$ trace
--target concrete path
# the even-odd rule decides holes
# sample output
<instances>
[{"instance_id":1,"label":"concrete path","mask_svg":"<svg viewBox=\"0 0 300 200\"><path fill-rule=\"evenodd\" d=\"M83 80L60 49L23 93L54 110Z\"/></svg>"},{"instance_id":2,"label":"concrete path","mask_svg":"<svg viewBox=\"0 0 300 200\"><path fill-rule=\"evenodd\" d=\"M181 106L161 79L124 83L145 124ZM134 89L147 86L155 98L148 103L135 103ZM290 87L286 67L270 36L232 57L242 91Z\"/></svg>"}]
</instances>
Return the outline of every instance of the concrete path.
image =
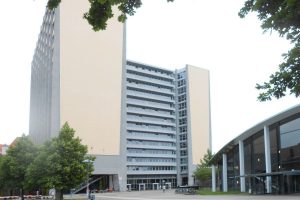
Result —
<instances>
[{"instance_id":1,"label":"concrete path","mask_svg":"<svg viewBox=\"0 0 300 200\"><path fill-rule=\"evenodd\" d=\"M300 195L244 195L193 195L175 194L174 190L169 190L164 193L160 190L158 191L141 191L123 192L103 193L99 193L95 194L96 200L176 200L193 199L198 200L196 199L211 200L269 200L267 199L274 200L281 200L285 199L292 200L298 200L300 199ZM78 198L84 198L87 196L85 195L77 196L77 195L73 197Z\"/></svg>"}]
</instances>

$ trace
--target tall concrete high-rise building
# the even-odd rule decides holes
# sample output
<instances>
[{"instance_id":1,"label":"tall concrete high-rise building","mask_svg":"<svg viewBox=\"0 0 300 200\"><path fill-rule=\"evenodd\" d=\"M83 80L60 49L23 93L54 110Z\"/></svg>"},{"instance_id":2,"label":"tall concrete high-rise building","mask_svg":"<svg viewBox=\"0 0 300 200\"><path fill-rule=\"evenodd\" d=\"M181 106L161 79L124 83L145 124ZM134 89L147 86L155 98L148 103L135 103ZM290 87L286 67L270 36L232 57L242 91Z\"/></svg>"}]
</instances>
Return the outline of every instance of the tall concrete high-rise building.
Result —
<instances>
[{"instance_id":1,"label":"tall concrete high-rise building","mask_svg":"<svg viewBox=\"0 0 300 200\"><path fill-rule=\"evenodd\" d=\"M82 139L82 143L88 146L89 154L96 155L94 177L99 183L94 183L96 188L111 188L122 191L128 188L139 190L148 189L157 189L163 184L174 186L194 183L192 175L196 165L210 146L210 111L209 88L209 71L188 65L180 70L173 71L132 61L126 61L125 42L125 27L114 18L108 22L106 31L94 32L82 17L83 13L88 9L88 0L64 0L58 8L52 11L47 10L44 19L32 63L30 114L30 135L33 141L40 144L49 139L58 135L61 126L67 121L76 131L76 136Z\"/></svg>"},{"instance_id":2,"label":"tall concrete high-rise building","mask_svg":"<svg viewBox=\"0 0 300 200\"><path fill-rule=\"evenodd\" d=\"M111 180L120 180L121 184L117 184L113 187L119 190L119 186L126 186L126 176L123 156L125 152L121 144L122 80L123 69L125 58L124 50L125 44L124 25L115 19L110 20L106 31L94 32L86 21L82 17L89 7L88 0L63 0L58 9L51 11L47 10L44 17L32 64L31 87L30 118L29 133L35 142L41 143L50 138L58 135L61 126L67 121L76 131L76 135L88 146L89 153L97 156L95 163L95 174L109 174Z\"/></svg>"}]
</instances>

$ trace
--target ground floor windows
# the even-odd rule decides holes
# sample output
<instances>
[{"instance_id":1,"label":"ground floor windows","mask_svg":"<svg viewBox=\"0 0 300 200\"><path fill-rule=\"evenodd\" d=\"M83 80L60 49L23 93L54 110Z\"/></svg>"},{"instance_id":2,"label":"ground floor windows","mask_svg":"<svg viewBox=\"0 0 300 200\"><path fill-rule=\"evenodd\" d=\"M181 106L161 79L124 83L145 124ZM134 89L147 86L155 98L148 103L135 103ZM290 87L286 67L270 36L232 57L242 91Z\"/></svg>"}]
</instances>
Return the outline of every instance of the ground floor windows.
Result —
<instances>
[{"instance_id":1,"label":"ground floor windows","mask_svg":"<svg viewBox=\"0 0 300 200\"><path fill-rule=\"evenodd\" d=\"M144 176L138 177L132 176L128 176L127 181L127 185L131 187L131 190L155 190L160 189L165 185L166 188L173 188L177 187L176 175L172 175L168 176L162 176L158 177Z\"/></svg>"},{"instance_id":2,"label":"ground floor windows","mask_svg":"<svg viewBox=\"0 0 300 200\"><path fill-rule=\"evenodd\" d=\"M272 182L272 194L282 194L299 193L300 191L300 175L273 175L275 176L271 176ZM266 194L267 192L266 180L266 176L262 176L260 177L250 177L246 178L246 187L247 191L249 191L254 194Z\"/></svg>"}]
</instances>

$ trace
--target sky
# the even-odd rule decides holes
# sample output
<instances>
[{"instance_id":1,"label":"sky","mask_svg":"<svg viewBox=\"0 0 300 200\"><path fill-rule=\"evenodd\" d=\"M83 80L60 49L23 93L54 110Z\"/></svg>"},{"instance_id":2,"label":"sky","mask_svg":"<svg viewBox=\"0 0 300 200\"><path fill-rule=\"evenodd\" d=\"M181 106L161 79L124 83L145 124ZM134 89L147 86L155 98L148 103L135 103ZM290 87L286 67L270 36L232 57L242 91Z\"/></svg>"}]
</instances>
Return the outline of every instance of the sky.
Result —
<instances>
[{"instance_id":1,"label":"sky","mask_svg":"<svg viewBox=\"0 0 300 200\"><path fill-rule=\"evenodd\" d=\"M275 32L264 33L260 27L260 22L253 13L241 20L237 14L245 0L216 0L212 1L202 0L176 0L172 3L167 3L167 0L142 0L143 4L134 16L129 18L126 24L127 50L127 58L136 61L169 69L181 68L188 64L210 70L211 118L213 152L216 152L228 142L243 132L261 121L270 117L297 104L300 100L291 96L267 102L260 102L256 100L259 93L255 88L256 83L261 83L268 80L269 76L278 69L278 65L282 60L281 54L287 52L291 45L284 38L280 38ZM0 22L1 26L0 43L0 144L10 144L17 137L28 133L29 119L30 85L30 67L42 20L45 10L46 0L0 0Z\"/></svg>"}]
</instances>

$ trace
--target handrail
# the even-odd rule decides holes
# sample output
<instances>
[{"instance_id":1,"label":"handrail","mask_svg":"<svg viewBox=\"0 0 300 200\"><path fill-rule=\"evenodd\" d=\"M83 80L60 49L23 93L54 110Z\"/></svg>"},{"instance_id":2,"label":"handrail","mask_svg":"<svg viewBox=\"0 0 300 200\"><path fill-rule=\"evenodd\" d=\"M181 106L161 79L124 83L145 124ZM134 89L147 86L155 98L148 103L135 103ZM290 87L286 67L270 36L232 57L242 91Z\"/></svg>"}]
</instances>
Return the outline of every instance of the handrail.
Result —
<instances>
[{"instance_id":1,"label":"handrail","mask_svg":"<svg viewBox=\"0 0 300 200\"><path fill-rule=\"evenodd\" d=\"M80 184L78 188L78 189L73 190L71 193L71 194L75 194L85 188L89 185L92 184L97 181L102 179L104 177L100 177L95 179L91 181L90 182L90 178L88 182L86 182L86 181Z\"/></svg>"}]
</instances>

